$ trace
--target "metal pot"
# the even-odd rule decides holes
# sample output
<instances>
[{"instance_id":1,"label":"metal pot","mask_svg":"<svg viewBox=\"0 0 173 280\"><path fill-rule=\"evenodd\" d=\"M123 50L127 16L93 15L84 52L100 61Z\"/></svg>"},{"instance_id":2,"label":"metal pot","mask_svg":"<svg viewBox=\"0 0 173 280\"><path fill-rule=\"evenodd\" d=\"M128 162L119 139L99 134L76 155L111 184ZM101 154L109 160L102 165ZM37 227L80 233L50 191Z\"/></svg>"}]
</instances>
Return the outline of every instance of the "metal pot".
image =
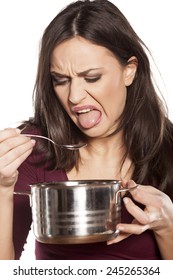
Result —
<instances>
[{"instance_id":1,"label":"metal pot","mask_svg":"<svg viewBox=\"0 0 173 280\"><path fill-rule=\"evenodd\" d=\"M44 243L59 244L73 244L99 242L109 240L116 237L119 233L115 226L121 221L121 197L120 192L130 190L128 189L121 189L121 182L117 180L99 180L95 181L91 180L83 180L79 181L70 181L46 183L40 183L29 185L32 191L28 192L24 191L19 192L15 192L15 194L30 195L30 203L32 210L32 214L34 234L37 240Z\"/></svg>"}]
</instances>

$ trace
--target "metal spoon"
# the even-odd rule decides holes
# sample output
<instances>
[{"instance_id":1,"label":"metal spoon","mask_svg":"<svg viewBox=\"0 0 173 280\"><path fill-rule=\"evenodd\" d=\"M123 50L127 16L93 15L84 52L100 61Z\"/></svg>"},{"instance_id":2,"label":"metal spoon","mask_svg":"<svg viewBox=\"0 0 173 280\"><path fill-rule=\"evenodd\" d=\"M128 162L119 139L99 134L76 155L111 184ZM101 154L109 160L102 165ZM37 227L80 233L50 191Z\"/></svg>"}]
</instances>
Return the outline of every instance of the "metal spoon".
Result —
<instances>
[{"instance_id":1,"label":"metal spoon","mask_svg":"<svg viewBox=\"0 0 173 280\"><path fill-rule=\"evenodd\" d=\"M51 139L47 137L39 135L27 134L19 134L22 136L37 138L41 138L47 140L51 142L55 145L66 149L72 150L76 150L82 148L82 147L86 147L87 145L86 143L72 144L66 144L68 145L62 144L58 144L56 143Z\"/></svg>"}]
</instances>

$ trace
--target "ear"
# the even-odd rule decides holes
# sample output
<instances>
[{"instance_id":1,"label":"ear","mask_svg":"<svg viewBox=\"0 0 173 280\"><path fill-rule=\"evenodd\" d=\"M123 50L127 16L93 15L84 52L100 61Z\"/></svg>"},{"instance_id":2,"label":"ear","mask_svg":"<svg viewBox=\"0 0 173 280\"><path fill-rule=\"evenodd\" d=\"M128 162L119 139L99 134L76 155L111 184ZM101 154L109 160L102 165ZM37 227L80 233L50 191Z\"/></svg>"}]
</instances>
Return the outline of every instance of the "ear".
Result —
<instances>
[{"instance_id":1,"label":"ear","mask_svg":"<svg viewBox=\"0 0 173 280\"><path fill-rule=\"evenodd\" d=\"M129 86L131 85L133 81L137 70L138 62L136 57L134 56L129 59L125 68L124 75L125 82L125 86Z\"/></svg>"}]
</instances>

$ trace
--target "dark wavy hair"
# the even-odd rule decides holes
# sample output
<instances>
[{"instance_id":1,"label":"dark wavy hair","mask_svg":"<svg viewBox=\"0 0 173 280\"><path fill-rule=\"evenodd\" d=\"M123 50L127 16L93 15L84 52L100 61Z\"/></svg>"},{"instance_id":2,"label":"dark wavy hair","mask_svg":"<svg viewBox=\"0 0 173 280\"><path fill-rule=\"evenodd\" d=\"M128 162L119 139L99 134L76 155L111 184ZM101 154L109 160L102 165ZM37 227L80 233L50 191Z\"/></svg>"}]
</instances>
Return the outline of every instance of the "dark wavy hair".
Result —
<instances>
[{"instance_id":1,"label":"dark wavy hair","mask_svg":"<svg viewBox=\"0 0 173 280\"><path fill-rule=\"evenodd\" d=\"M59 143L74 143L78 141L87 141L84 134L76 127L62 107L57 98L54 92L50 71L50 60L52 52L56 46L66 40L74 37L78 35L97 45L103 46L111 51L116 57L122 65L127 65L129 58L136 56L138 63L137 72L134 81L127 89L127 98L126 105L122 114L117 132L122 130L127 151L131 158L134 164L134 169L133 178L136 182L143 183L151 183L157 186L161 190L169 194L172 192L173 176L173 164L172 160L173 152L172 146L173 140L173 126L167 117L153 84L149 60L147 55L148 49L132 28L128 21L116 6L112 3L106 0L99 0L91 1L85 0L72 3L62 10L52 21L48 26L45 31L42 38L37 75L34 94L35 114L29 125L39 127L41 134L48 136ZM51 164L51 168L69 170L79 162L79 155L78 151L67 151L53 147L46 142L40 144L41 150L45 152L45 157Z\"/></svg>"}]
</instances>

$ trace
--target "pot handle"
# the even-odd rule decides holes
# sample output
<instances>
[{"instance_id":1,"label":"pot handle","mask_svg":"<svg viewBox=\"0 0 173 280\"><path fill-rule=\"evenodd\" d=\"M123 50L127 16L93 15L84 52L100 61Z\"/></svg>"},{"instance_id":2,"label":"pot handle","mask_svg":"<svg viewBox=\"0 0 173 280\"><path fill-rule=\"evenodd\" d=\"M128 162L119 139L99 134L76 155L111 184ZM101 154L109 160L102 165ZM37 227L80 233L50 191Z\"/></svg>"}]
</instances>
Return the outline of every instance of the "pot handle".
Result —
<instances>
[{"instance_id":1,"label":"pot handle","mask_svg":"<svg viewBox=\"0 0 173 280\"><path fill-rule=\"evenodd\" d=\"M130 188L124 188L117 191L115 197L115 203L116 205L120 203L118 201L120 193L123 192L130 191L138 187L140 185L138 184L133 187L129 189ZM111 239L113 239L117 237L120 233L120 230L118 229L116 229L111 237Z\"/></svg>"},{"instance_id":2,"label":"pot handle","mask_svg":"<svg viewBox=\"0 0 173 280\"><path fill-rule=\"evenodd\" d=\"M13 194L18 195L28 195L29 196L30 206L31 207L32 206L31 195L31 191L27 190L29 191L24 190L26 191L14 191Z\"/></svg>"},{"instance_id":3,"label":"pot handle","mask_svg":"<svg viewBox=\"0 0 173 280\"><path fill-rule=\"evenodd\" d=\"M31 191L14 191L13 194L22 195L29 195L30 196L31 195Z\"/></svg>"},{"instance_id":4,"label":"pot handle","mask_svg":"<svg viewBox=\"0 0 173 280\"><path fill-rule=\"evenodd\" d=\"M121 192L125 192L130 191L137 188L139 185L140 184L135 185L134 187L128 188L123 188L117 191L115 197L115 203L118 204L118 197Z\"/></svg>"}]
</instances>

